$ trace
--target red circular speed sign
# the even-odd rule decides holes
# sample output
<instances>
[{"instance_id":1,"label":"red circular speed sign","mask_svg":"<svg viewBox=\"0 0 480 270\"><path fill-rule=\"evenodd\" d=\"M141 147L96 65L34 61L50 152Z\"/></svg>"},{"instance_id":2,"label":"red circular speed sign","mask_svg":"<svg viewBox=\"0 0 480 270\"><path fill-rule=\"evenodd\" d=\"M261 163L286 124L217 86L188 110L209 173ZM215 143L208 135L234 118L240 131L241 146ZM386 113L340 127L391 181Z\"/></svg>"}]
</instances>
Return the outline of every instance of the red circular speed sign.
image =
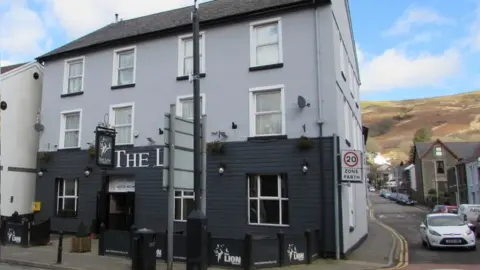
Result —
<instances>
[{"instance_id":1,"label":"red circular speed sign","mask_svg":"<svg viewBox=\"0 0 480 270\"><path fill-rule=\"evenodd\" d=\"M358 164L359 160L358 155L354 152L346 152L344 156L344 164L349 167L354 167Z\"/></svg>"}]
</instances>

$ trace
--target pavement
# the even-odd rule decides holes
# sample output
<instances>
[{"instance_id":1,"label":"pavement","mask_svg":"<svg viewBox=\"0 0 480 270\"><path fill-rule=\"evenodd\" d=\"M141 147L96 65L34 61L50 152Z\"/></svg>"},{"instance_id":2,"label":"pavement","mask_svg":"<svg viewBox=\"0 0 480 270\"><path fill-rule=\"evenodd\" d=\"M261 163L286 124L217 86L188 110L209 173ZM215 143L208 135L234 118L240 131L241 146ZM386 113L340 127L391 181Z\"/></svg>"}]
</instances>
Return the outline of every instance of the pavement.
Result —
<instances>
[{"instance_id":1,"label":"pavement","mask_svg":"<svg viewBox=\"0 0 480 270\"><path fill-rule=\"evenodd\" d=\"M373 194L370 197L375 218L382 223L393 229L398 234L405 239L408 244L405 248L406 263L399 267L393 269L415 270L419 269L426 270L442 269L457 270L461 270L480 269L480 247L477 251L457 250L452 249L442 250L428 250L422 246L419 230L419 227L427 212L427 209L423 207L402 206ZM476 245L480 242L479 238Z\"/></svg>"}]
</instances>

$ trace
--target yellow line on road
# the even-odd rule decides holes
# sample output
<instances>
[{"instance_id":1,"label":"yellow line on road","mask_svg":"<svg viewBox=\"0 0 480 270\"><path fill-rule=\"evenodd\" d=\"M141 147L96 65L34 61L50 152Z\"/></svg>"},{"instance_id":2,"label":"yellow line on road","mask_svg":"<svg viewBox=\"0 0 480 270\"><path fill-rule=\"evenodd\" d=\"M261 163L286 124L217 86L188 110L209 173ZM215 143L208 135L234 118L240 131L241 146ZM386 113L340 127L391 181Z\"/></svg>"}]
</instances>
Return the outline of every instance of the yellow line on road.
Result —
<instances>
[{"instance_id":1,"label":"yellow line on road","mask_svg":"<svg viewBox=\"0 0 480 270\"><path fill-rule=\"evenodd\" d=\"M381 220L376 219L371 202L370 201L368 202L369 206L370 218L378 224L386 229L391 232L394 237L396 237L400 244L400 250L399 255L398 262L394 267L386 268L382 268L380 269L387 270L392 270L401 269L407 267L409 263L408 247L408 243L404 237L394 229L380 221Z\"/></svg>"}]
</instances>

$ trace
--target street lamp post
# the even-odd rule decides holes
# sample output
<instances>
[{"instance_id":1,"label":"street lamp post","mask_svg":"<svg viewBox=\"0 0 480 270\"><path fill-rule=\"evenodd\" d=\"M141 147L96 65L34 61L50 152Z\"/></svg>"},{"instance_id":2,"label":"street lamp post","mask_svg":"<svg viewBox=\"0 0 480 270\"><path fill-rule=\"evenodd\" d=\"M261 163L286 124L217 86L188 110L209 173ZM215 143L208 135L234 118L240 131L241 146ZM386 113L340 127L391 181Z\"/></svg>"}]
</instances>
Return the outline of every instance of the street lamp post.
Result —
<instances>
[{"instance_id":1,"label":"street lamp post","mask_svg":"<svg viewBox=\"0 0 480 270\"><path fill-rule=\"evenodd\" d=\"M208 248L207 219L206 214L201 209L201 169L202 165L201 154L201 137L200 118L201 114L200 107L200 83L199 79L200 69L200 47L199 24L197 0L194 0L194 8L192 14L193 38L193 74L191 79L193 82L194 124L193 136L194 138L193 146L194 152L193 164L194 172L194 185L195 207L187 219L187 259L186 270L206 270L208 261Z\"/></svg>"}]
</instances>

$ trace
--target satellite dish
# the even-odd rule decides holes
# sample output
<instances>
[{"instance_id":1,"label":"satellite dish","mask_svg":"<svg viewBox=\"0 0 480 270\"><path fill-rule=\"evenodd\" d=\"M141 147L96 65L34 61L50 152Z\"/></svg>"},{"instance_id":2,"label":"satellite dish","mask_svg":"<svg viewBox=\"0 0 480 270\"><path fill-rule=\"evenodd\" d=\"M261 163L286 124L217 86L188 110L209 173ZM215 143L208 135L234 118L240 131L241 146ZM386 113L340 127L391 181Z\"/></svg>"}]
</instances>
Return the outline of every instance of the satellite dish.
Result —
<instances>
[{"instance_id":1,"label":"satellite dish","mask_svg":"<svg viewBox=\"0 0 480 270\"><path fill-rule=\"evenodd\" d=\"M34 126L35 131L40 132L44 130L44 125L40 124L41 123L36 123Z\"/></svg>"},{"instance_id":2,"label":"satellite dish","mask_svg":"<svg viewBox=\"0 0 480 270\"><path fill-rule=\"evenodd\" d=\"M298 107L302 109L305 107L310 107L310 103L307 103L304 97L302 96L298 96L297 101Z\"/></svg>"}]
</instances>

